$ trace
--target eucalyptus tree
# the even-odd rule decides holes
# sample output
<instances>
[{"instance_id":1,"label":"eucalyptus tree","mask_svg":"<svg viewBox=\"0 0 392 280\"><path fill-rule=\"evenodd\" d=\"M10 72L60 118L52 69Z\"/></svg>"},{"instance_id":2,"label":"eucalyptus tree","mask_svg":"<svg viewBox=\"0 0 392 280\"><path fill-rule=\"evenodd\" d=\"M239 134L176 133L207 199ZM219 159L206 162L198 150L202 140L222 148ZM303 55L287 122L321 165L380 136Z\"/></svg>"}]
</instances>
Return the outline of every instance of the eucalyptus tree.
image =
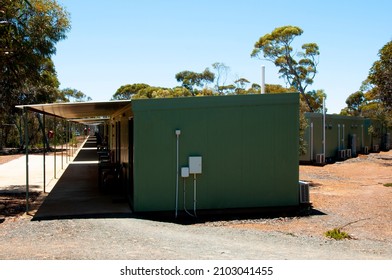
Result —
<instances>
[{"instance_id":1,"label":"eucalyptus tree","mask_svg":"<svg viewBox=\"0 0 392 280\"><path fill-rule=\"evenodd\" d=\"M66 38L66 33L69 29L70 25L67 12L54 0L15 0L11 1L1 0L0 11L0 69L1 73L0 78L1 101L8 99L18 99L11 95L22 86L28 84L35 85L45 83L45 69L44 65L50 64L49 60L56 51L56 43ZM54 67L52 64L52 74L55 74Z\"/></svg>"},{"instance_id":2,"label":"eucalyptus tree","mask_svg":"<svg viewBox=\"0 0 392 280\"><path fill-rule=\"evenodd\" d=\"M131 99L136 95L138 94L140 90L151 87L147 84L141 83L137 83L133 84L128 84L124 85L117 89L112 98L112 100L126 100Z\"/></svg>"},{"instance_id":3,"label":"eucalyptus tree","mask_svg":"<svg viewBox=\"0 0 392 280\"><path fill-rule=\"evenodd\" d=\"M191 92L186 88L182 87L176 87L172 89L171 88L155 87L142 83L136 83L134 84L127 84L120 87L112 96L112 100L123 100L132 99L155 98L168 98L173 97L192 96Z\"/></svg>"},{"instance_id":4,"label":"eucalyptus tree","mask_svg":"<svg viewBox=\"0 0 392 280\"><path fill-rule=\"evenodd\" d=\"M364 81L358 91L355 92L347 97L346 102L347 106L341 110L340 114L350 116L360 116L381 121L384 126L391 128L392 126L392 115L390 110L388 110L381 99L379 89L376 85L372 84L369 78Z\"/></svg>"},{"instance_id":5,"label":"eucalyptus tree","mask_svg":"<svg viewBox=\"0 0 392 280\"><path fill-rule=\"evenodd\" d=\"M238 79L234 81L235 87L236 85L235 93L238 94L247 94L246 86L251 82L245 78L238 78Z\"/></svg>"},{"instance_id":6,"label":"eucalyptus tree","mask_svg":"<svg viewBox=\"0 0 392 280\"><path fill-rule=\"evenodd\" d=\"M377 88L378 95L383 103L385 107L388 111L392 111L392 41L390 41L382 47L379 52L379 59L375 62L370 70L369 77L370 82L376 86Z\"/></svg>"},{"instance_id":7,"label":"eucalyptus tree","mask_svg":"<svg viewBox=\"0 0 392 280\"><path fill-rule=\"evenodd\" d=\"M63 102L83 102L90 101L93 99L82 92L82 91L70 88L65 88L60 91L60 96L58 99L58 101Z\"/></svg>"},{"instance_id":8,"label":"eucalyptus tree","mask_svg":"<svg viewBox=\"0 0 392 280\"><path fill-rule=\"evenodd\" d=\"M227 80L230 69L231 68L223 63L217 62L216 62L212 64L212 66L216 73L215 76L215 87L216 91L220 94L224 94L225 89L226 89L225 85Z\"/></svg>"},{"instance_id":9,"label":"eucalyptus tree","mask_svg":"<svg viewBox=\"0 0 392 280\"><path fill-rule=\"evenodd\" d=\"M0 13L0 103L6 106L5 111L10 112L16 103L25 104L35 98L27 98L28 93L32 91L28 87L47 87L51 86L55 88L58 84L55 69L51 57L56 51L56 43L66 38L66 32L70 29L69 17L68 13L54 0L12 0L14 1L1 0Z\"/></svg>"},{"instance_id":10,"label":"eucalyptus tree","mask_svg":"<svg viewBox=\"0 0 392 280\"><path fill-rule=\"evenodd\" d=\"M288 84L296 89L302 96L310 111L314 111L309 99L306 95L306 88L313 83L317 71L318 59L320 53L318 45L315 43L307 43L302 45L302 51L295 51L292 45L295 38L303 34L303 30L301 28L294 26L283 26L274 29L272 32L264 35L254 44L254 48L251 54L251 57L260 57L260 54L265 59L274 63L279 69L280 77L285 79ZM295 57L299 57L298 61Z\"/></svg>"},{"instance_id":11,"label":"eucalyptus tree","mask_svg":"<svg viewBox=\"0 0 392 280\"><path fill-rule=\"evenodd\" d=\"M15 105L22 104L50 102L55 100L59 96L58 84L55 68L51 56L55 54L56 50L56 43L66 38L66 34L70 28L69 15L64 8L54 0L0 0L0 110L0 123L16 123L17 113L15 109Z\"/></svg>"},{"instance_id":12,"label":"eucalyptus tree","mask_svg":"<svg viewBox=\"0 0 392 280\"><path fill-rule=\"evenodd\" d=\"M175 77L177 81L182 83L182 86L188 89L192 94L193 95L197 95L197 91L196 87L202 87L207 84L213 82L215 78L215 74L208 69L210 68L206 68L203 72L199 73L191 71L186 70L178 73L175 76Z\"/></svg>"}]
</instances>

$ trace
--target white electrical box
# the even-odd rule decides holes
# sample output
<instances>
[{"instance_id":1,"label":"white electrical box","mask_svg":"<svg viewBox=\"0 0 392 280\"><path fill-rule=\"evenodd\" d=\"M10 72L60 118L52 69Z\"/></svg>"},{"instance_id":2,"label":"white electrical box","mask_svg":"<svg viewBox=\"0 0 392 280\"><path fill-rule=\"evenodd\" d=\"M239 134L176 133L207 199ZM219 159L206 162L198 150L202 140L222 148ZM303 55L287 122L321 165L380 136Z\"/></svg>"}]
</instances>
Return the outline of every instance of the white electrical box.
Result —
<instances>
[{"instance_id":1,"label":"white electrical box","mask_svg":"<svg viewBox=\"0 0 392 280\"><path fill-rule=\"evenodd\" d=\"M187 167L182 167L181 170L181 177L185 178L189 177L189 168Z\"/></svg>"},{"instance_id":2,"label":"white electrical box","mask_svg":"<svg viewBox=\"0 0 392 280\"><path fill-rule=\"evenodd\" d=\"M201 174L202 172L202 157L198 156L193 156L195 157L189 157L189 173L192 174Z\"/></svg>"}]
</instances>

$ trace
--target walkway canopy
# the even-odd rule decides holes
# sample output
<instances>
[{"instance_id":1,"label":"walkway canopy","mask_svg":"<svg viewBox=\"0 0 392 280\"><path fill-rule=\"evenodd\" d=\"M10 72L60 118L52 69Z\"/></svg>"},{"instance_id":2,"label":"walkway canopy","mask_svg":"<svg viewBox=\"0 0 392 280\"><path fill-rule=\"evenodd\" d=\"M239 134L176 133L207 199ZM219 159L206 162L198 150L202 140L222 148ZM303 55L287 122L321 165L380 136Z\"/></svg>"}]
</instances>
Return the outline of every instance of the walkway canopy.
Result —
<instances>
[{"instance_id":1,"label":"walkway canopy","mask_svg":"<svg viewBox=\"0 0 392 280\"><path fill-rule=\"evenodd\" d=\"M107 120L109 117L117 111L125 107L126 105L131 104L131 100L123 100L119 101L87 102L63 103L39 104L25 105L19 105L15 107L22 109L26 109L32 111L65 119L76 122L85 123L89 124Z\"/></svg>"},{"instance_id":2,"label":"walkway canopy","mask_svg":"<svg viewBox=\"0 0 392 280\"><path fill-rule=\"evenodd\" d=\"M25 105L19 105L15 107L21 109L27 114L28 111L31 111L42 114L60 118L73 122L89 125L98 125L103 123L109 119L116 112L131 104L131 100L122 100L120 101L82 102L68 103L35 104ZM26 148L26 213L29 211L29 174L28 153L28 149ZM25 121L25 139L26 147L29 145L27 121ZM45 190L45 153L44 151L44 192Z\"/></svg>"}]
</instances>

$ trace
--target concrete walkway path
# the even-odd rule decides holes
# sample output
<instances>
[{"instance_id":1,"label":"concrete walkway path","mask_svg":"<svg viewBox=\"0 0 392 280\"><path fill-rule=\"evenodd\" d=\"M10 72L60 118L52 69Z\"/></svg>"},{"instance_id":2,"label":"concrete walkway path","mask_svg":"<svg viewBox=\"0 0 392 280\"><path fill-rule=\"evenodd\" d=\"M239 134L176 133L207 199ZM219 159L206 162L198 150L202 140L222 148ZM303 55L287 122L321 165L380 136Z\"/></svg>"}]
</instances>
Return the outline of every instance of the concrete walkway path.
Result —
<instances>
[{"instance_id":1,"label":"concrete walkway path","mask_svg":"<svg viewBox=\"0 0 392 280\"><path fill-rule=\"evenodd\" d=\"M124 195L113 193L103 193L98 186L98 159L95 138L91 136L84 144L80 150L74 161L70 163L65 171L34 216L33 220L61 219L68 218L121 217L128 217L132 214L129 205Z\"/></svg>"},{"instance_id":2,"label":"concrete walkway path","mask_svg":"<svg viewBox=\"0 0 392 280\"><path fill-rule=\"evenodd\" d=\"M7 163L5 163L0 165L0 192L5 193L9 192L16 193L26 191L26 156L24 155ZM55 158L53 154L45 156L45 162L46 192L50 192L57 180L54 177L56 169L56 178L59 178L68 164L64 153L63 158L58 153L56 156L56 167L54 164ZM30 191L44 191L43 184L43 155L32 154L28 156L29 160L29 179Z\"/></svg>"},{"instance_id":3,"label":"concrete walkway path","mask_svg":"<svg viewBox=\"0 0 392 280\"><path fill-rule=\"evenodd\" d=\"M45 199L34 215L33 220L106 217L128 217L132 214L129 205L124 195L116 193L103 193L98 186L98 158L95 137L90 136L82 145L74 159L66 164L65 159L58 155L56 157L56 165L54 165L54 156L46 156L46 191L48 193ZM0 165L0 192L7 193L26 192L26 157L23 156L4 164ZM43 192L43 155L29 155L29 192ZM54 171L56 167L56 178L54 178Z\"/></svg>"}]
</instances>

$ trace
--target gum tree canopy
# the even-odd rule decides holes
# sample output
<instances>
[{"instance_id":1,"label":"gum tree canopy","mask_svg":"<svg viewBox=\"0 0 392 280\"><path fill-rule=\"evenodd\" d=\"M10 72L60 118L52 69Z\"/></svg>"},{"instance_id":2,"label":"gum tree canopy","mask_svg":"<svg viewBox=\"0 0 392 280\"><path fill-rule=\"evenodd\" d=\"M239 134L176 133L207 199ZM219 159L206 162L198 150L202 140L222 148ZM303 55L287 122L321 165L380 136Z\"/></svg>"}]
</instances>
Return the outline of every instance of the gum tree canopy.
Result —
<instances>
[{"instance_id":1,"label":"gum tree canopy","mask_svg":"<svg viewBox=\"0 0 392 280\"><path fill-rule=\"evenodd\" d=\"M310 111L314 111L308 96L305 94L307 86L312 84L317 71L319 48L316 43L307 43L302 45L302 52L293 51L292 43L295 38L304 32L301 28L293 26L283 26L275 29L270 33L266 34L257 41L251 54L252 57L259 57L262 52L264 59L273 62L279 69L280 76L286 80L290 86L294 87L302 96L308 106ZM296 55L300 60L295 60Z\"/></svg>"},{"instance_id":2,"label":"gum tree canopy","mask_svg":"<svg viewBox=\"0 0 392 280\"><path fill-rule=\"evenodd\" d=\"M8 112L12 111L15 104L25 104L37 101L34 94L35 90L30 90L45 87L57 88L58 84L55 69L50 57L56 52L56 43L65 38L70 26L67 12L54 0L0 0L0 102L4 110Z\"/></svg>"},{"instance_id":3,"label":"gum tree canopy","mask_svg":"<svg viewBox=\"0 0 392 280\"><path fill-rule=\"evenodd\" d=\"M55 102L61 94L58 89L59 85L52 57L56 51L56 43L66 38L66 34L70 28L69 15L55 0L0 0L0 127L2 131L0 138L0 149L3 144L7 145L11 124L15 125L21 134L21 126L18 120L20 112L14 106L20 104L43 103Z\"/></svg>"},{"instance_id":4,"label":"gum tree canopy","mask_svg":"<svg viewBox=\"0 0 392 280\"><path fill-rule=\"evenodd\" d=\"M380 59L374 63L370 71L369 75L369 79L372 84L376 85L379 98L382 100L387 110L392 111L392 40L383 46L383 48L379 52Z\"/></svg>"},{"instance_id":5,"label":"gum tree canopy","mask_svg":"<svg viewBox=\"0 0 392 280\"><path fill-rule=\"evenodd\" d=\"M205 85L206 84L213 82L215 78L215 74L210 71L208 67L201 73L199 73L191 71L186 70L178 73L175 76L175 77L177 81L182 83L182 86L189 90L192 94L192 95L196 95L197 91L194 87L201 87Z\"/></svg>"}]
</instances>

